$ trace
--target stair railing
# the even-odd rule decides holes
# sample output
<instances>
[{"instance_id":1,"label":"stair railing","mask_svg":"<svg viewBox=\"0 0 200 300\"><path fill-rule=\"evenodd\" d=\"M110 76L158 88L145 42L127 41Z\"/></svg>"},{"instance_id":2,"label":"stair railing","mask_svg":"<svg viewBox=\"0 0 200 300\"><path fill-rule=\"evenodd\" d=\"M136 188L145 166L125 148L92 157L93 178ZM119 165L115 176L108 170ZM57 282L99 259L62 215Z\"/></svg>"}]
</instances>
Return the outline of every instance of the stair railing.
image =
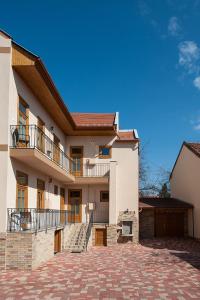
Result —
<instances>
[{"instance_id":1,"label":"stair railing","mask_svg":"<svg viewBox=\"0 0 200 300\"><path fill-rule=\"evenodd\" d=\"M86 238L85 245L86 243L86 248L85 248L87 252L88 247L88 244L91 233L92 228L93 224L93 211L91 211L90 217L86 232Z\"/></svg>"}]
</instances>

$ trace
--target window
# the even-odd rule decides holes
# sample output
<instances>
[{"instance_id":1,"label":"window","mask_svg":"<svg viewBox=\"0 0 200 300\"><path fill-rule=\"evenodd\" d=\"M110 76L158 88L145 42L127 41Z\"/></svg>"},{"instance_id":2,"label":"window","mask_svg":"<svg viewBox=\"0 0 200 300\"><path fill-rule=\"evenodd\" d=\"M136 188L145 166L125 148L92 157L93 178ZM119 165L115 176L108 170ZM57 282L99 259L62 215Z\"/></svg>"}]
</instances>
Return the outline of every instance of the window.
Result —
<instances>
[{"instance_id":1,"label":"window","mask_svg":"<svg viewBox=\"0 0 200 300\"><path fill-rule=\"evenodd\" d=\"M109 202L109 191L101 191L100 194L100 202Z\"/></svg>"},{"instance_id":2,"label":"window","mask_svg":"<svg viewBox=\"0 0 200 300\"><path fill-rule=\"evenodd\" d=\"M54 185L54 194L57 195L58 195L58 186L56 185Z\"/></svg>"},{"instance_id":3,"label":"window","mask_svg":"<svg viewBox=\"0 0 200 300\"><path fill-rule=\"evenodd\" d=\"M111 147L109 146L99 146L99 158L111 158Z\"/></svg>"}]
</instances>

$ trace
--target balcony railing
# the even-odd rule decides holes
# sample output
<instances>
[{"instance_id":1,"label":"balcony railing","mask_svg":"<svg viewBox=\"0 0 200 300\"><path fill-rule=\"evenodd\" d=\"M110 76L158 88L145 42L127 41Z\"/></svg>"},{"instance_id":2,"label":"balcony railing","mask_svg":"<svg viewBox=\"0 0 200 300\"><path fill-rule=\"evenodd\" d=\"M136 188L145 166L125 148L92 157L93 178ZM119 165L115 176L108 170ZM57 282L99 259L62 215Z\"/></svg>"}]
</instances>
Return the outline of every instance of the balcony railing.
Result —
<instances>
[{"instance_id":1,"label":"balcony railing","mask_svg":"<svg viewBox=\"0 0 200 300\"><path fill-rule=\"evenodd\" d=\"M79 161L73 160L73 162L71 165L71 173L76 177L108 177L109 175L110 168L110 164L106 163L89 164L89 163L84 164L80 164Z\"/></svg>"},{"instance_id":2,"label":"balcony railing","mask_svg":"<svg viewBox=\"0 0 200 300\"><path fill-rule=\"evenodd\" d=\"M39 128L35 125L11 125L10 129L11 131L11 148L18 148L22 149L26 148L31 149L37 149L41 152L49 159L55 163L68 172L70 171L71 160L53 141Z\"/></svg>"},{"instance_id":3,"label":"balcony railing","mask_svg":"<svg viewBox=\"0 0 200 300\"><path fill-rule=\"evenodd\" d=\"M19 208L20 209L14 208L10 208L6 210L8 214L7 231L12 232L31 231L35 232L45 230L52 228L62 227L68 224L75 222L75 213L74 211L46 209L37 209L29 208L25 209Z\"/></svg>"}]
</instances>

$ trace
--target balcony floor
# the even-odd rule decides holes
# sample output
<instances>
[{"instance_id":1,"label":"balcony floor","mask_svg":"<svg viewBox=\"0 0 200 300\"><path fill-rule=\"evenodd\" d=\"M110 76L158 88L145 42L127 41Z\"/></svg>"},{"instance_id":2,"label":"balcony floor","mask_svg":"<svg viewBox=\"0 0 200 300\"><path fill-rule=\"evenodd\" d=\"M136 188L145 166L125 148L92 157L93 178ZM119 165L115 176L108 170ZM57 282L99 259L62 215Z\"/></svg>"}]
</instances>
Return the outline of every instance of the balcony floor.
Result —
<instances>
[{"instance_id":1,"label":"balcony floor","mask_svg":"<svg viewBox=\"0 0 200 300\"><path fill-rule=\"evenodd\" d=\"M17 148L11 148L10 151L10 155L11 157L16 159L41 172L64 183L69 184L67 183L72 183L75 181L75 177L71 174L69 173L47 157L47 156L42 153L38 150L37 149Z\"/></svg>"}]
</instances>

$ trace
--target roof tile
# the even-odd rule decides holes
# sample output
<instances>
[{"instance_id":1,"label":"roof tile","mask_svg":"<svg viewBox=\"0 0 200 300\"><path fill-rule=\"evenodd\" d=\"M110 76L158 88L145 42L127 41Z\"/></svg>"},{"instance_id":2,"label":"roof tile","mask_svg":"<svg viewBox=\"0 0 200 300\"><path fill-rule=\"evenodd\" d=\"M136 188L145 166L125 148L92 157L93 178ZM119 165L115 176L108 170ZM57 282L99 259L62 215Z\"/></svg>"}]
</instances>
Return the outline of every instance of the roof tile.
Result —
<instances>
[{"instance_id":1,"label":"roof tile","mask_svg":"<svg viewBox=\"0 0 200 300\"><path fill-rule=\"evenodd\" d=\"M86 127L86 126L90 127L94 126L105 127L113 127L115 119L115 113L71 113L71 115L73 119L77 126L82 127Z\"/></svg>"}]
</instances>

